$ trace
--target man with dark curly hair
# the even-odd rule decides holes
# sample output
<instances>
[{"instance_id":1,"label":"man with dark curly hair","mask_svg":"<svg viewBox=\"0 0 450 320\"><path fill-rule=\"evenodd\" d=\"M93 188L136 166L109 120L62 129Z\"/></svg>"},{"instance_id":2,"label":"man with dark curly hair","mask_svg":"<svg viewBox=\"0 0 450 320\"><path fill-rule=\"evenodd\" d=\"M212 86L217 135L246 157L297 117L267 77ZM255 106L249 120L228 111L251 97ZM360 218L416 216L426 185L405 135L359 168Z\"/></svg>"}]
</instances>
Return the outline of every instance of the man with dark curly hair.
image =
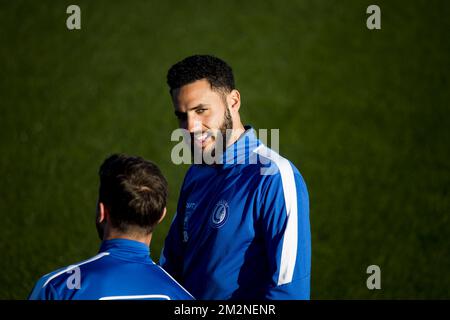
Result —
<instances>
[{"instance_id":1,"label":"man with dark curly hair","mask_svg":"<svg viewBox=\"0 0 450 320\"><path fill-rule=\"evenodd\" d=\"M134 157L121 154L114 154L105 160L99 169L100 183L99 194L97 206L96 225L99 237L102 241L98 254L87 260L54 271L42 277L36 284L28 299L33 300L123 300L127 299L164 300L190 300L194 298L161 268L153 262L150 256L149 248L154 228L166 216L167 182L159 169L155 164L140 157Z\"/></svg>"},{"instance_id":2,"label":"man with dark curly hair","mask_svg":"<svg viewBox=\"0 0 450 320\"><path fill-rule=\"evenodd\" d=\"M231 67L221 59L208 55L195 55L186 58L172 66L168 72L167 81L180 128L185 129L192 148L206 154L214 155L214 163L196 163L190 167L185 177L179 198L177 211L166 239L160 262L165 269L198 299L310 299L310 268L311 252L308 193L303 178L293 164L264 145L256 136L253 128L242 124L239 112L241 105L240 93L236 88ZM268 173L264 171L268 166L276 169Z\"/></svg>"}]
</instances>

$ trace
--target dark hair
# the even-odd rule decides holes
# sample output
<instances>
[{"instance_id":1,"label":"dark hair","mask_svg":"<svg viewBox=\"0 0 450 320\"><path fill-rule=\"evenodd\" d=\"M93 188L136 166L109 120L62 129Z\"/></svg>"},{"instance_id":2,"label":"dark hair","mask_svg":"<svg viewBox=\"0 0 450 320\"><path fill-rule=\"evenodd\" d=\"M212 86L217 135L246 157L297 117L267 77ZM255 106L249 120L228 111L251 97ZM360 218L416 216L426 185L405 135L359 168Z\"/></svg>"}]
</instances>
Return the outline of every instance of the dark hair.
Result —
<instances>
[{"instance_id":1,"label":"dark hair","mask_svg":"<svg viewBox=\"0 0 450 320\"><path fill-rule=\"evenodd\" d=\"M99 173L100 178L99 201L103 203L109 210L111 222L112 226L120 231L125 233L129 231L129 227L138 227L147 234L152 232L153 228L162 216L167 201L168 187L166 180L157 166L151 162L139 157L134 157L121 154L113 154L104 161L100 168Z\"/></svg>"},{"instance_id":2,"label":"dark hair","mask_svg":"<svg viewBox=\"0 0 450 320\"><path fill-rule=\"evenodd\" d=\"M207 79L210 84L212 89L214 89L225 92L229 92L235 89L234 77L231 67L224 61L216 57L209 55L194 55L186 58L172 66L169 70L167 76L167 83L170 88L170 93L174 92L172 91L197 80Z\"/></svg>"}]
</instances>

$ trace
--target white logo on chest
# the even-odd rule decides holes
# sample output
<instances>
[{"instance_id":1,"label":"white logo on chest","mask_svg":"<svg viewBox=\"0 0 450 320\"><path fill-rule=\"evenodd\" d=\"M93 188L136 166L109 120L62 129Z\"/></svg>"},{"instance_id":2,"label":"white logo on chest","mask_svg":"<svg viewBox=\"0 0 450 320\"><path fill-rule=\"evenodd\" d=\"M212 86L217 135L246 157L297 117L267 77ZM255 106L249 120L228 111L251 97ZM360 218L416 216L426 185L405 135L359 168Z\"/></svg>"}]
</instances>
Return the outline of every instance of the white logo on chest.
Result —
<instances>
[{"instance_id":1,"label":"white logo on chest","mask_svg":"<svg viewBox=\"0 0 450 320\"><path fill-rule=\"evenodd\" d=\"M226 222L228 217L229 212L229 208L228 203L224 200L220 200L215 206L212 213L211 218L211 225L215 228L219 228L223 226Z\"/></svg>"}]
</instances>

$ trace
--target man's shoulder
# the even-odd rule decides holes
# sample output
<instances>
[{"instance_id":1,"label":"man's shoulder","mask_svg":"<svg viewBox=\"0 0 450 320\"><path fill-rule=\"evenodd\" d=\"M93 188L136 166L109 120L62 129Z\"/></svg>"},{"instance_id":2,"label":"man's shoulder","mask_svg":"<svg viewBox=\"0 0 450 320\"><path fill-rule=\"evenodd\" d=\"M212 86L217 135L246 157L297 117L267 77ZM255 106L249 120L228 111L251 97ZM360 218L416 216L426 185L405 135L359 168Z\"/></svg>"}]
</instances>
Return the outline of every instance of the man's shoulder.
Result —
<instances>
[{"instance_id":1,"label":"man's shoulder","mask_svg":"<svg viewBox=\"0 0 450 320\"><path fill-rule=\"evenodd\" d=\"M30 294L29 299L32 299L37 298L37 295L41 294L42 291L47 290L48 290L48 286L50 282L60 274L61 274L68 268L66 267L61 267L42 276L41 276L35 284L34 288L32 293Z\"/></svg>"},{"instance_id":2,"label":"man's shoulder","mask_svg":"<svg viewBox=\"0 0 450 320\"><path fill-rule=\"evenodd\" d=\"M278 180L287 176L292 175L297 179L301 179L303 182L303 178L298 169L293 163L293 162L289 160L275 151L262 144L254 150L254 153L258 155L258 162L261 175L266 177L266 180Z\"/></svg>"},{"instance_id":3,"label":"man's shoulder","mask_svg":"<svg viewBox=\"0 0 450 320\"><path fill-rule=\"evenodd\" d=\"M255 148L248 151L245 162L241 163L235 163L227 168L228 175L220 175L223 177L233 176L237 174L243 178L258 182L260 184L264 184L276 182L287 181L292 176L298 184L305 184L303 177L297 167L289 160L272 149L261 143ZM182 188L186 189L198 182L209 180L210 177L216 175L218 171L211 166L196 164L192 164L186 172Z\"/></svg>"},{"instance_id":4,"label":"man's shoulder","mask_svg":"<svg viewBox=\"0 0 450 320\"><path fill-rule=\"evenodd\" d=\"M301 197L302 203L306 203L306 199L308 195L307 187L304 179L302 175L295 165L289 160L275 151L262 144L254 151L258 156L259 161L261 164L258 169L259 173L258 182L261 200L263 202L268 199L273 198L288 199Z\"/></svg>"},{"instance_id":5,"label":"man's shoulder","mask_svg":"<svg viewBox=\"0 0 450 320\"><path fill-rule=\"evenodd\" d=\"M43 294L47 295L51 290L56 290L62 286L66 286L67 282L70 278L76 278L79 274L81 277L81 269L86 267L90 264L94 263L105 257L109 255L108 251L96 255L90 258L67 266L59 268L43 276L37 281L33 290L29 298L32 299L38 298L38 296Z\"/></svg>"}]
</instances>

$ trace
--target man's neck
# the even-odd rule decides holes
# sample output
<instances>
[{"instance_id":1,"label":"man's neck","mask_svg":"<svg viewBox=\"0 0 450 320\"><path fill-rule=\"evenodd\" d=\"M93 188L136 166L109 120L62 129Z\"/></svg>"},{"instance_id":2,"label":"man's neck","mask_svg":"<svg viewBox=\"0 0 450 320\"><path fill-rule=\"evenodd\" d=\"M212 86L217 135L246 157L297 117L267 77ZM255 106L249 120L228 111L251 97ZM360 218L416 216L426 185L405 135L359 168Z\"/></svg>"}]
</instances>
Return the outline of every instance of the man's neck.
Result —
<instances>
[{"instance_id":1,"label":"man's neck","mask_svg":"<svg viewBox=\"0 0 450 320\"><path fill-rule=\"evenodd\" d=\"M112 230L108 232L105 231L105 236L104 234L103 240L121 239L125 239L130 240L141 242L147 245L148 246L150 246L151 241L152 237L152 234L146 235L126 234Z\"/></svg>"},{"instance_id":2,"label":"man's neck","mask_svg":"<svg viewBox=\"0 0 450 320\"><path fill-rule=\"evenodd\" d=\"M242 134L246 131L242 123L238 123L240 124L235 128L233 128L233 133L227 144L227 148L228 147L232 145L240 138Z\"/></svg>"}]
</instances>

